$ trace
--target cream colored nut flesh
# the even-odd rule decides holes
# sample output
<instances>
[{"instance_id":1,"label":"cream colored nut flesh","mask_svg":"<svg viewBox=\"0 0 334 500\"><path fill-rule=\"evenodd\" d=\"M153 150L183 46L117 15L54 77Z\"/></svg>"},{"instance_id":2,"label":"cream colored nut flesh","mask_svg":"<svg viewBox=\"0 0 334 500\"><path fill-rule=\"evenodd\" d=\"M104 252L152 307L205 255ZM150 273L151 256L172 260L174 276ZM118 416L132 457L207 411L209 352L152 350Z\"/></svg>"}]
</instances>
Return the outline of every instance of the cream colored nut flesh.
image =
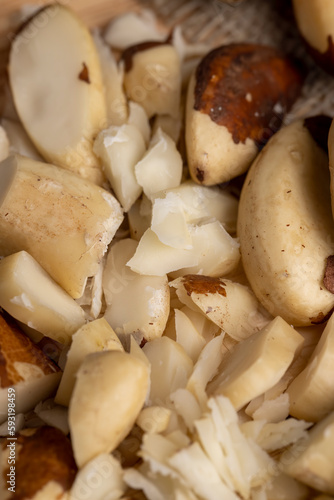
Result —
<instances>
[{"instance_id":1,"label":"cream colored nut flesh","mask_svg":"<svg viewBox=\"0 0 334 500\"><path fill-rule=\"evenodd\" d=\"M34 408L36 404L45 399L52 396L58 385L61 377L61 371L18 327L11 318L0 315L0 332L1 336L0 351L1 358L3 362L0 369L0 424L8 419L8 430L11 431L16 427L13 418L16 414L28 412Z\"/></svg>"},{"instance_id":2,"label":"cream colored nut flesh","mask_svg":"<svg viewBox=\"0 0 334 500\"><path fill-rule=\"evenodd\" d=\"M124 84L128 99L141 104L144 108L149 118L156 114L170 115L173 117L178 117L180 109L181 77L181 72L179 55L173 46L169 44L158 42L145 42L129 47L123 52L122 59L125 65Z\"/></svg>"},{"instance_id":3,"label":"cream colored nut flesh","mask_svg":"<svg viewBox=\"0 0 334 500\"><path fill-rule=\"evenodd\" d=\"M223 359L217 375L208 388L209 394L223 395L229 398L235 408L239 410L256 397L262 394L276 384L284 374L292 362L303 342L304 338L281 318L278 316L263 329L237 345Z\"/></svg>"},{"instance_id":4,"label":"cream colored nut flesh","mask_svg":"<svg viewBox=\"0 0 334 500\"><path fill-rule=\"evenodd\" d=\"M43 8L25 25L12 42L9 63L9 77L16 108L23 124L35 146L46 160L70 170L98 184L102 183L104 178L99 163L92 150L93 139L99 131L105 127L107 123L105 98L99 58L90 32L74 13L59 3Z\"/></svg>"},{"instance_id":5,"label":"cream colored nut flesh","mask_svg":"<svg viewBox=\"0 0 334 500\"><path fill-rule=\"evenodd\" d=\"M143 350L151 365L151 388L149 398L150 405L161 405L170 402L170 394L176 390L185 387L193 369L193 363L191 359L186 353L182 346L170 338L164 336L160 338L152 340L144 345Z\"/></svg>"},{"instance_id":6,"label":"cream colored nut flesh","mask_svg":"<svg viewBox=\"0 0 334 500\"><path fill-rule=\"evenodd\" d=\"M328 149L329 159L330 181L330 186L331 199L332 213L334 218L334 128L333 121L332 121L329 132L328 139Z\"/></svg>"},{"instance_id":7,"label":"cream colored nut flesh","mask_svg":"<svg viewBox=\"0 0 334 500\"><path fill-rule=\"evenodd\" d=\"M10 442L6 440L2 443L0 451L2 473L6 486L2 489L2 482L0 479L0 494L2 500L10 500L20 497L31 500L67 500L77 472L77 468L74 459L69 439L58 429L48 426L24 429L16 436L15 445L10 448L6 445ZM6 483L9 477L11 460L15 455L14 473L12 477L13 484ZM14 487L14 491L9 489L10 485Z\"/></svg>"},{"instance_id":8,"label":"cream colored nut flesh","mask_svg":"<svg viewBox=\"0 0 334 500\"><path fill-rule=\"evenodd\" d=\"M153 197L151 228L157 235L162 242L173 246L180 247L189 244L190 235L186 225L190 224L201 224L210 220L217 219L230 234L235 234L237 221L238 201L232 194L219 188L213 187L200 186L194 182L189 180L181 183L178 187L159 192Z\"/></svg>"},{"instance_id":9,"label":"cream colored nut flesh","mask_svg":"<svg viewBox=\"0 0 334 500\"><path fill-rule=\"evenodd\" d=\"M151 218L152 216L151 203L145 195L136 201L132 206L128 213L127 212L130 234L131 238L137 241L139 241L145 232L146 230L150 228Z\"/></svg>"},{"instance_id":10,"label":"cream colored nut flesh","mask_svg":"<svg viewBox=\"0 0 334 500\"><path fill-rule=\"evenodd\" d=\"M176 146L175 142L159 128L151 139L147 152L145 154L135 166L135 174L138 184L142 187L145 194L150 199L158 192L166 189L178 187L181 183L183 168L183 164L181 155Z\"/></svg>"},{"instance_id":11,"label":"cream colored nut flesh","mask_svg":"<svg viewBox=\"0 0 334 500\"><path fill-rule=\"evenodd\" d=\"M228 181L245 172L268 139L280 128L284 115L299 94L302 82L302 77L289 59L271 47L241 43L219 46L205 55L198 65L189 82L186 109L185 136L188 165L193 180L202 185L213 185Z\"/></svg>"},{"instance_id":12,"label":"cream colored nut flesh","mask_svg":"<svg viewBox=\"0 0 334 500\"><path fill-rule=\"evenodd\" d=\"M69 344L73 333L85 323L85 315L83 309L57 284L51 278L32 256L25 251L21 251L3 258L0 262L0 306L17 320L45 335L63 344Z\"/></svg>"},{"instance_id":13,"label":"cream colored nut flesh","mask_svg":"<svg viewBox=\"0 0 334 500\"><path fill-rule=\"evenodd\" d=\"M82 468L78 472L76 476L70 492L69 500L80 500L84 494L84 496L88 495L93 489L94 495L94 500L116 500L122 497L122 498L126 488L123 479L123 470L119 461L111 454L104 453L99 455L88 463ZM91 488L93 484L95 488Z\"/></svg>"},{"instance_id":14,"label":"cream colored nut flesh","mask_svg":"<svg viewBox=\"0 0 334 500\"><path fill-rule=\"evenodd\" d=\"M67 170L17 155L10 157L0 164L0 175L3 180L0 187L0 221L0 254L5 256L23 250L29 252L48 273L59 284L74 298L79 298L83 293L88 277L93 276L98 272L101 259L123 219L122 210L116 198L107 191Z\"/></svg>"},{"instance_id":15,"label":"cream colored nut flesh","mask_svg":"<svg viewBox=\"0 0 334 500\"><path fill-rule=\"evenodd\" d=\"M127 49L130 46L139 44L148 40L155 41L162 41L168 36L166 31L160 26L158 26L157 20L155 15L150 9L144 9L140 12L126 12L122 15L118 16L107 25L104 35L105 40L110 46L119 50Z\"/></svg>"},{"instance_id":16,"label":"cream colored nut flesh","mask_svg":"<svg viewBox=\"0 0 334 500\"><path fill-rule=\"evenodd\" d=\"M106 351L87 355L78 372L76 382L69 407L69 421L72 444L77 465L81 467L101 453L109 453L115 449L130 431L144 403L149 385L149 371L147 366L137 358L127 353L116 351Z\"/></svg>"},{"instance_id":17,"label":"cream colored nut flesh","mask_svg":"<svg viewBox=\"0 0 334 500\"><path fill-rule=\"evenodd\" d=\"M334 357L334 316L332 315L328 322L314 351L307 365L304 369L292 382L288 388L287 392L289 396L290 404L290 414L297 418L313 422L318 422L334 409L334 393L332 379L333 381Z\"/></svg>"},{"instance_id":18,"label":"cream colored nut flesh","mask_svg":"<svg viewBox=\"0 0 334 500\"><path fill-rule=\"evenodd\" d=\"M170 296L167 275L157 276L143 275L133 272L126 264L136 250L138 243L130 238L126 238L112 245L108 254L103 276L103 288L107 306L104 317L117 333L134 334L141 334L147 341L162 336L166 325L170 310Z\"/></svg>"},{"instance_id":19,"label":"cream colored nut flesh","mask_svg":"<svg viewBox=\"0 0 334 500\"><path fill-rule=\"evenodd\" d=\"M244 269L253 291L262 304L273 316L280 315L288 322L296 326L306 326L324 321L334 305L334 295L324 287L324 278L327 258L334 253L334 225L331 210L329 183L328 157L326 153L318 144L317 129L326 143L329 120L315 119L297 121L277 132L260 154L248 173L241 194L238 221L238 233Z\"/></svg>"},{"instance_id":20,"label":"cream colored nut flesh","mask_svg":"<svg viewBox=\"0 0 334 500\"><path fill-rule=\"evenodd\" d=\"M178 248L162 243L156 234L150 228L145 231L141 238L135 254L127 263L133 271L143 274L161 276L165 274L169 274L174 278L185 274L196 273L202 273L211 276L220 276L233 271L238 265L240 259L239 244L236 239L232 238L227 232L219 221L215 220L201 225L189 225L189 229L190 245L186 248ZM181 239L186 240L187 234Z\"/></svg>"},{"instance_id":21,"label":"cream colored nut flesh","mask_svg":"<svg viewBox=\"0 0 334 500\"><path fill-rule=\"evenodd\" d=\"M175 288L177 295L182 302L190 308L200 312L226 332L229 336L238 341L245 339L268 324L271 318L261 307L258 301L249 288L240 284L221 278L213 278L209 276L197 275L189 274L170 282L170 286Z\"/></svg>"},{"instance_id":22,"label":"cream colored nut flesh","mask_svg":"<svg viewBox=\"0 0 334 500\"><path fill-rule=\"evenodd\" d=\"M281 462L284 472L301 482L315 489L328 494L334 495L334 466L333 457L334 435L334 411L318 423L310 430L308 438L298 442L289 450L281 455Z\"/></svg>"},{"instance_id":23,"label":"cream colored nut flesh","mask_svg":"<svg viewBox=\"0 0 334 500\"><path fill-rule=\"evenodd\" d=\"M68 407L74 386L76 374L86 355L90 353L108 350L124 350L121 343L113 330L104 318L100 318L84 325L72 336L72 340L70 348L67 354L66 362L62 377L55 397L55 402Z\"/></svg>"},{"instance_id":24,"label":"cream colored nut flesh","mask_svg":"<svg viewBox=\"0 0 334 500\"><path fill-rule=\"evenodd\" d=\"M40 155L31 141L24 128L20 122L9 119L2 118L1 125L6 132L9 142L9 154L19 154L34 159L38 161L44 161Z\"/></svg>"},{"instance_id":25,"label":"cream colored nut flesh","mask_svg":"<svg viewBox=\"0 0 334 500\"><path fill-rule=\"evenodd\" d=\"M292 4L297 25L301 35L307 44L309 51L317 63L330 73L334 74L334 49L333 45L334 37L334 6L332 0L293 0Z\"/></svg>"},{"instance_id":26,"label":"cream colored nut flesh","mask_svg":"<svg viewBox=\"0 0 334 500\"><path fill-rule=\"evenodd\" d=\"M103 38L99 32L96 29L93 36L100 62L105 92L108 125L120 126L126 123L128 116L128 105L123 86L123 68L119 66L109 46L105 43Z\"/></svg>"},{"instance_id":27,"label":"cream colored nut flesh","mask_svg":"<svg viewBox=\"0 0 334 500\"><path fill-rule=\"evenodd\" d=\"M142 187L138 183L135 174L135 166L141 159L146 151L144 139L138 128L135 125L125 124L119 127L117 126L112 126L100 132L97 137L94 143L94 151L101 160L104 172L114 192L122 206L125 212L127 212L140 195L142 191Z\"/></svg>"}]
</instances>

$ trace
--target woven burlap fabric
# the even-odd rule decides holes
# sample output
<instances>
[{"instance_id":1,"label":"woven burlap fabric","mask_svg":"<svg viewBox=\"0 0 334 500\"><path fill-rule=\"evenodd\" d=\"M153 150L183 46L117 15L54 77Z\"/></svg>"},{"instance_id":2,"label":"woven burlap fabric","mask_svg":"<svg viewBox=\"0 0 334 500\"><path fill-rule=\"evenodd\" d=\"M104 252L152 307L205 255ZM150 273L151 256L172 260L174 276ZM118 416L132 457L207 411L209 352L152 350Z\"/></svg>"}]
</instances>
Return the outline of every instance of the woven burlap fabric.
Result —
<instances>
[{"instance_id":1,"label":"woven burlap fabric","mask_svg":"<svg viewBox=\"0 0 334 500\"><path fill-rule=\"evenodd\" d=\"M224 44L239 42L247 42L263 44L274 46L289 54L305 67L307 75L301 96L295 104L289 115L284 119L286 124L296 118L321 114L334 115L334 78L319 68L308 54L296 26L291 2L287 0L242 0L229 3L218 0L142 0L143 6L153 9L161 19L163 23L170 28L181 23L185 37L191 42L206 42L212 48Z\"/></svg>"}]
</instances>

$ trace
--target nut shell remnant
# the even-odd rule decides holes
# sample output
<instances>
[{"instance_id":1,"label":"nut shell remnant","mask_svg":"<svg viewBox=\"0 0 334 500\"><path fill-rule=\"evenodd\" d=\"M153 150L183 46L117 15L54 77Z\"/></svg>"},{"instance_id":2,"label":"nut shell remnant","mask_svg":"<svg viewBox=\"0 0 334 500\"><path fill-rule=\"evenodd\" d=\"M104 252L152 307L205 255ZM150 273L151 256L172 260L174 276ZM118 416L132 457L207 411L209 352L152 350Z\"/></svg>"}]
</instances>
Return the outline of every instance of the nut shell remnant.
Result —
<instances>
[{"instance_id":1,"label":"nut shell remnant","mask_svg":"<svg viewBox=\"0 0 334 500\"><path fill-rule=\"evenodd\" d=\"M8 406L9 400L9 395L8 388L14 388L15 414L31 411L40 401L52 395L60 381L61 373L60 369L19 329L17 325L10 316L6 316L0 315L0 423L7 421L9 414Z\"/></svg>"},{"instance_id":2,"label":"nut shell remnant","mask_svg":"<svg viewBox=\"0 0 334 500\"><path fill-rule=\"evenodd\" d=\"M227 181L247 170L258 151L280 127L284 116L300 93L303 79L300 72L289 59L274 48L250 44L231 44L214 49L202 59L190 81L188 90L186 120L186 142L188 162L192 178L200 184L211 185Z\"/></svg>"},{"instance_id":3,"label":"nut shell remnant","mask_svg":"<svg viewBox=\"0 0 334 500\"><path fill-rule=\"evenodd\" d=\"M46 426L33 429L26 429L20 432L14 441L3 441L2 472L5 483L8 479L10 471L9 461L11 450L7 445L13 442L15 443L15 493L2 492L1 498L5 500L15 499L20 500L26 499L35 500L41 499L56 500L65 500L74 481L77 471L69 439L58 429Z\"/></svg>"}]
</instances>

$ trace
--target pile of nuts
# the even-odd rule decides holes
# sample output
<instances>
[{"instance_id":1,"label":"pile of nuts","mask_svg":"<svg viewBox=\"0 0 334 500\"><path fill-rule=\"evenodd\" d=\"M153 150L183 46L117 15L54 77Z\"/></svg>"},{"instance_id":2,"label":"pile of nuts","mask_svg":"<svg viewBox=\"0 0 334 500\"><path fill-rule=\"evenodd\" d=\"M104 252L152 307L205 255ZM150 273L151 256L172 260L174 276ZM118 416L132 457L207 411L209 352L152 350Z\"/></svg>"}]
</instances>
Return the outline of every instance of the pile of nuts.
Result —
<instances>
[{"instance_id":1,"label":"pile of nuts","mask_svg":"<svg viewBox=\"0 0 334 500\"><path fill-rule=\"evenodd\" d=\"M334 126L329 116L306 116L285 124L284 120L303 91L306 70L291 57L272 46L243 42L212 47L187 43L179 25L170 33L160 27L152 11L116 16L106 28L90 31L70 8L55 3L33 12L13 38L9 53L7 100L0 125L0 433L2 437L0 490L2 499L110 500L144 498L151 500L230 500L334 499L334 320L332 314L334 306ZM334 73L334 9L324 0L292 1L296 23L313 59L330 73Z\"/></svg>"}]
</instances>

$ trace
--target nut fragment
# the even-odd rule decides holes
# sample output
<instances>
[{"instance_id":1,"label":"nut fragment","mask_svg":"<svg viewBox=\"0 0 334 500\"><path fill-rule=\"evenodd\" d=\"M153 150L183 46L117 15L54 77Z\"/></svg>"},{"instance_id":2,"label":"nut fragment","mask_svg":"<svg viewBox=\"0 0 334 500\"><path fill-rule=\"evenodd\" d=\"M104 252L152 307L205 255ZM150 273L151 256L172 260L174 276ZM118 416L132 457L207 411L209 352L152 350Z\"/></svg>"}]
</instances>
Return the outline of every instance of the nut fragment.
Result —
<instances>
[{"instance_id":1,"label":"nut fragment","mask_svg":"<svg viewBox=\"0 0 334 500\"><path fill-rule=\"evenodd\" d=\"M60 286L56 284L38 263L27 252L23 251L8 256L0 260L0 306L16 319L31 328L63 344L69 344L73 333L85 323L84 311Z\"/></svg>"},{"instance_id":2,"label":"nut fragment","mask_svg":"<svg viewBox=\"0 0 334 500\"><path fill-rule=\"evenodd\" d=\"M115 197L107 191L67 170L21 156L17 155L10 157L0 164L0 176L2 180L0 187L0 198L3 202L0 208L0 254L4 256L23 250L29 252L50 275L58 283L74 298L79 298L83 293L88 277L95 275L99 269L99 263L107 247L123 219L121 207ZM11 177L6 181L6 176Z\"/></svg>"},{"instance_id":3,"label":"nut fragment","mask_svg":"<svg viewBox=\"0 0 334 500\"><path fill-rule=\"evenodd\" d=\"M177 117L179 113L180 105L181 79L180 60L176 49L170 44L161 42L151 41L131 46L124 51L122 56L125 66L124 84L128 98L142 105L146 111L148 116L151 117L156 114L165 114Z\"/></svg>"},{"instance_id":4,"label":"nut fragment","mask_svg":"<svg viewBox=\"0 0 334 500\"><path fill-rule=\"evenodd\" d=\"M314 426L309 433L308 438L302 440L296 444L282 455L281 462L284 472L305 484L322 492L334 495L334 469L333 454L334 432L334 411L325 418Z\"/></svg>"},{"instance_id":5,"label":"nut fragment","mask_svg":"<svg viewBox=\"0 0 334 500\"><path fill-rule=\"evenodd\" d=\"M25 24L13 41L10 54L9 69L10 83L16 107L24 126L35 145L45 159L70 170L100 185L104 178L98 161L92 151L93 136L106 125L106 107L99 58L90 32L77 16L71 10L60 4L54 4L42 9ZM44 28L35 29L36 25ZM30 36L33 29L35 36Z\"/></svg>"},{"instance_id":6,"label":"nut fragment","mask_svg":"<svg viewBox=\"0 0 334 500\"><path fill-rule=\"evenodd\" d=\"M114 450L126 436L131 429L144 403L149 383L149 371L146 365L136 357L120 351L106 351L87 355L77 374L77 379L69 407L69 420L72 443L76 462L80 468L100 453L108 453Z\"/></svg>"},{"instance_id":7,"label":"nut fragment","mask_svg":"<svg viewBox=\"0 0 334 500\"><path fill-rule=\"evenodd\" d=\"M218 374L208 387L209 394L223 395L229 398L235 408L239 410L254 398L260 395L277 383L288 368L303 342L304 338L281 318L277 315L266 327L235 346L233 350L223 358Z\"/></svg>"},{"instance_id":8,"label":"nut fragment","mask_svg":"<svg viewBox=\"0 0 334 500\"><path fill-rule=\"evenodd\" d=\"M63 374L55 398L55 402L68 407L75 382L75 378L78 370L85 357L90 353L108 350L118 350L123 351L123 347L115 333L103 317L82 326L73 336L71 345L69 349Z\"/></svg>"}]
</instances>

